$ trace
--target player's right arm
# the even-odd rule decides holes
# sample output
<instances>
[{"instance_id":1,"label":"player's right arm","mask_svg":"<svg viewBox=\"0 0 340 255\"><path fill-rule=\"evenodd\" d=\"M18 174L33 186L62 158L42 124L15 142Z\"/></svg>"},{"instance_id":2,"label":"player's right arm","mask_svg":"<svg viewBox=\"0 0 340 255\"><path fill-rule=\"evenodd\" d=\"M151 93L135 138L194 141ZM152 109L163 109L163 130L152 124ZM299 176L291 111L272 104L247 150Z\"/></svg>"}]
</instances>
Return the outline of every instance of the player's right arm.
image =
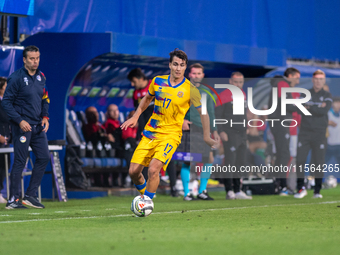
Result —
<instances>
[{"instance_id":1,"label":"player's right arm","mask_svg":"<svg viewBox=\"0 0 340 255\"><path fill-rule=\"evenodd\" d=\"M122 124L121 127L122 130L126 130L129 127L135 127L137 123L140 116L145 109L149 106L152 101L154 97L150 94L146 94L148 95L144 96L139 105L134 115L129 119Z\"/></svg>"}]
</instances>

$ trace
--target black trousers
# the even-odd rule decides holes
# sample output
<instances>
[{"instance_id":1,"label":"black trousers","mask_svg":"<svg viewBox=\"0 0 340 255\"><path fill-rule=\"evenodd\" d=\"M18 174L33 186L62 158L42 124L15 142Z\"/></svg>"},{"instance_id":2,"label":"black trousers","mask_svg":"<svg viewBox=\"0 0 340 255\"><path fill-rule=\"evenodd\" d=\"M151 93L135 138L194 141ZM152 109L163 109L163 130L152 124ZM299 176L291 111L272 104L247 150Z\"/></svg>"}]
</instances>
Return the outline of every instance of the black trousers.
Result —
<instances>
[{"instance_id":1,"label":"black trousers","mask_svg":"<svg viewBox=\"0 0 340 255\"><path fill-rule=\"evenodd\" d=\"M304 182L305 170L315 175L315 186L314 193L319 193L321 189L322 185L323 171L322 173L323 165L325 162L325 154L327 142L325 135L326 131L324 132L314 132L301 130L298 137L298 145L296 163L297 163L296 170L298 179L297 180L297 189L300 190L304 186ZM308 154L311 149L313 157L312 163L316 165L311 165L305 168L305 164L307 159Z\"/></svg>"},{"instance_id":2,"label":"black trousers","mask_svg":"<svg viewBox=\"0 0 340 255\"><path fill-rule=\"evenodd\" d=\"M246 139L246 132L229 131L227 133L228 137L228 141L224 142L223 140L224 154L225 154L224 163L225 166L235 166L238 172L234 173L230 172L224 173L224 184L226 192L231 191L229 190L234 190L235 193L240 191L240 177L241 179L240 171L240 167L245 165L246 161L246 152L247 148Z\"/></svg>"},{"instance_id":3,"label":"black trousers","mask_svg":"<svg viewBox=\"0 0 340 255\"><path fill-rule=\"evenodd\" d=\"M42 131L43 127L40 125L32 125L32 131L28 132L23 132L18 125L12 125L12 132L14 151L14 161L13 166L11 171L10 182L10 200L19 198L20 186L22 173L25 166L28 155L28 147L31 146L33 152L36 158L29 185L25 194L29 196L37 196L38 187L40 186L45 170L50 158L48 147L48 143L46 133Z\"/></svg>"},{"instance_id":4,"label":"black trousers","mask_svg":"<svg viewBox=\"0 0 340 255\"><path fill-rule=\"evenodd\" d=\"M0 193L1 191L4 187L4 182L6 177L5 160L5 156L6 154L0 154ZM7 154L8 163L8 166L10 166L10 154ZM0 148L5 148L4 146L0 146Z\"/></svg>"},{"instance_id":5,"label":"black trousers","mask_svg":"<svg viewBox=\"0 0 340 255\"><path fill-rule=\"evenodd\" d=\"M290 149L289 151L290 135L289 129L288 127L284 127L279 123L275 123L273 127L271 125L270 128L272 133L274 137L275 142L276 154L275 166L287 166L289 162L290 158ZM283 173L278 173L277 178L281 187L281 188L285 188L287 186L286 183L286 173L282 172Z\"/></svg>"}]
</instances>

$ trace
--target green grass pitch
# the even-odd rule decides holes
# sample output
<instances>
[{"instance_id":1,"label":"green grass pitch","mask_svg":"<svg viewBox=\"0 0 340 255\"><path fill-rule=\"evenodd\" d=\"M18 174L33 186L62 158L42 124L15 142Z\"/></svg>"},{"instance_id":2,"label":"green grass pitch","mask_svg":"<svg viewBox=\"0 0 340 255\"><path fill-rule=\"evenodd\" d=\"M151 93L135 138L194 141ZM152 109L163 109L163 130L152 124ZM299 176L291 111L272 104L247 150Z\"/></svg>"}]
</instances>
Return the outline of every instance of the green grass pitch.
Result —
<instances>
[{"instance_id":1,"label":"green grass pitch","mask_svg":"<svg viewBox=\"0 0 340 255\"><path fill-rule=\"evenodd\" d=\"M16 211L4 209L5 205L0 205L0 254L140 254L155 254L159 255L170 254L272 254L302 254L340 254L340 188L326 190L322 190L323 199L312 199L312 191L308 192L308 196L300 200L292 197L266 196L256 196L250 201L226 201L224 192L210 193L216 201L184 201L180 198L175 198L159 195L154 199L155 207L153 214L145 218L134 217L130 210L130 203L134 197L110 197L87 200L71 200L66 203L44 201L46 209L33 209Z\"/></svg>"}]
</instances>

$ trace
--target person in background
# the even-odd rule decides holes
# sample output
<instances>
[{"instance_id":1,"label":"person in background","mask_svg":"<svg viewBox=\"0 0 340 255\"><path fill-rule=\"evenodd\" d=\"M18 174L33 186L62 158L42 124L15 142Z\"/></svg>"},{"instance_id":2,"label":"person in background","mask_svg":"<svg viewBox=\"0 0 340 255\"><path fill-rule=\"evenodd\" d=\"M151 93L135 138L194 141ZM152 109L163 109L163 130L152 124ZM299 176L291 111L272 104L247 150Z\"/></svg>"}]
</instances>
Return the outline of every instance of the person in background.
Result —
<instances>
[{"instance_id":1,"label":"person in background","mask_svg":"<svg viewBox=\"0 0 340 255\"><path fill-rule=\"evenodd\" d=\"M131 138L136 140L138 127L128 127L127 129L122 131L122 139L125 141ZM130 119L133 115L135 112L136 111L131 111L128 116L127 119Z\"/></svg>"},{"instance_id":2,"label":"person in background","mask_svg":"<svg viewBox=\"0 0 340 255\"><path fill-rule=\"evenodd\" d=\"M82 126L82 131L86 142L88 147L92 149L89 145L90 142L94 148L98 148L104 149L105 142L114 142L114 139L112 135L107 135L105 127L99 122L99 115L97 109L93 106L89 106L85 111L87 122L86 124ZM95 173L94 175L93 173L94 183L95 186L111 186L109 183L109 175L111 175L107 173L103 174L99 174ZM97 146L101 144L103 146ZM118 178L116 178L112 181L114 181Z\"/></svg>"},{"instance_id":3,"label":"person in background","mask_svg":"<svg viewBox=\"0 0 340 255\"><path fill-rule=\"evenodd\" d=\"M124 140L122 137L122 131L120 128L121 122L120 124L119 118L120 112L118 106L114 104L110 104L107 108L107 112L106 113L107 119L104 125L106 132L112 148L115 149L116 153L115 157L120 158L126 158L127 151L124 150ZM119 173L112 173L112 175L114 186L117 186L118 184ZM122 173L121 176L121 186L124 187L126 182L125 183L126 176L127 178L127 173Z\"/></svg>"},{"instance_id":4,"label":"person in background","mask_svg":"<svg viewBox=\"0 0 340 255\"><path fill-rule=\"evenodd\" d=\"M212 165L213 157L210 146L206 145L203 140L203 131L201 119L199 112L191 105L185 117L182 128L183 131L190 130L191 144L190 152L202 154L202 162L204 163L200 178L200 186L198 192L197 199L206 200L215 200L206 192L207 184L211 174L210 169ZM197 88L201 95L203 94L211 93L210 89L202 84L201 83L205 75L204 72L204 67L198 63L194 63L189 68L189 77L192 84ZM190 162L183 162L181 170L181 176L184 192L184 201L190 201L195 199L193 195L189 193L190 171ZM213 121L215 118L215 114L214 103L211 97L207 96L207 110L210 121L210 125L214 138L221 142L216 127L213 126Z\"/></svg>"},{"instance_id":5,"label":"person in background","mask_svg":"<svg viewBox=\"0 0 340 255\"><path fill-rule=\"evenodd\" d=\"M91 142L94 148L95 147L96 147L99 141L103 144L108 140L112 142L114 142L114 140L112 136L107 136L106 130L104 126L99 122L99 115L97 109L93 106L89 106L85 111L87 122L86 124L82 126L82 129L85 140L87 143Z\"/></svg>"},{"instance_id":6,"label":"person in background","mask_svg":"<svg viewBox=\"0 0 340 255\"><path fill-rule=\"evenodd\" d=\"M140 68L135 68L129 72L128 77L127 77L131 83L131 84L135 89L134 93L133 94L133 99L135 110L136 110L144 96L148 94L149 87L152 81L148 79ZM142 133L153 112L154 108L154 102L153 100L144 112L143 112L138 120L138 125L137 140L140 141L142 137Z\"/></svg>"},{"instance_id":7,"label":"person in background","mask_svg":"<svg viewBox=\"0 0 340 255\"><path fill-rule=\"evenodd\" d=\"M230 165L235 166L240 170L240 167L245 165L246 161L247 143L247 127L242 125L219 125L218 128L219 134L223 144L225 156L224 159L224 165L226 166ZM217 103L216 110L216 118L221 119L229 119L236 123L247 123L247 106L244 105L244 115L233 115L233 97L231 91L226 89L219 94L222 101ZM252 199L252 197L245 194L241 189L241 179L239 173L227 173L224 179L224 183L226 194L226 199L230 200L237 199ZM233 72L229 80L230 84L237 87L242 90L243 95L246 97L244 92L242 89L244 84L244 77L242 73L238 72Z\"/></svg>"},{"instance_id":8,"label":"person in background","mask_svg":"<svg viewBox=\"0 0 340 255\"><path fill-rule=\"evenodd\" d=\"M297 188L298 192L293 197L300 199L307 195L307 191L304 184L305 163L310 150L312 150L313 160L313 164L311 164L307 170L311 172L315 172L315 181L314 194L313 198L320 198L324 197L320 193L322 186L322 180L323 174L322 169L325 162L326 141L326 130L328 126L328 112L332 105L332 101L331 94L323 89L326 79L325 73L321 70L318 70L313 73L312 81L314 86L310 89L311 97L310 101L305 104L306 109L312 114L310 115L301 114L301 125L298 137L298 145L296 162L297 162L296 168L297 176Z\"/></svg>"},{"instance_id":9,"label":"person in background","mask_svg":"<svg viewBox=\"0 0 340 255\"><path fill-rule=\"evenodd\" d=\"M107 108L107 113L106 111L107 119L104 125L103 125L106 131L108 139L111 143L112 148L115 148L118 153L117 152L117 157L122 157L124 156L123 147L122 130L120 128L121 122L120 124L119 117L120 114L118 106L114 104L110 104Z\"/></svg>"},{"instance_id":10,"label":"person in background","mask_svg":"<svg viewBox=\"0 0 340 255\"><path fill-rule=\"evenodd\" d=\"M1 104L7 85L7 79L4 77L0 77L0 148L8 147L8 139L10 135L10 123L7 114L3 108ZM5 178L6 174L5 163L5 154L0 154L0 203L7 203L7 202L3 197L1 193L1 191L4 187L3 183L4 183ZM7 154L7 159L9 160L10 159L9 154ZM9 163L8 161L8 165L10 165Z\"/></svg>"},{"instance_id":11,"label":"person in background","mask_svg":"<svg viewBox=\"0 0 340 255\"><path fill-rule=\"evenodd\" d=\"M279 119L280 121L273 122L274 124L270 126L270 130L274 137L276 153L275 166L288 166L290 159L290 152L289 148L290 142L290 132L289 127L285 127L281 125L281 120L288 119L292 119L292 113L296 111L296 107L292 105L286 105L287 115L281 115L281 92L282 88L295 87L300 81L300 71L295 68L291 67L286 69L283 76L275 76L271 81L272 87L276 87L278 92L278 96L277 107L273 113L268 116L269 119ZM280 196L288 196L289 192L287 188L287 184L286 173L282 172L283 173L278 173L278 178L277 179L281 188ZM273 100L271 92L268 105L271 106ZM287 93L287 98L293 98L293 93Z\"/></svg>"},{"instance_id":12,"label":"person in background","mask_svg":"<svg viewBox=\"0 0 340 255\"><path fill-rule=\"evenodd\" d=\"M335 97L334 99L333 97L333 102L332 107L328 113L328 129L329 135L327 139L327 143L328 143L326 152L325 161L328 164L332 157L336 158L337 164L340 164L340 99L339 97Z\"/></svg>"}]
</instances>

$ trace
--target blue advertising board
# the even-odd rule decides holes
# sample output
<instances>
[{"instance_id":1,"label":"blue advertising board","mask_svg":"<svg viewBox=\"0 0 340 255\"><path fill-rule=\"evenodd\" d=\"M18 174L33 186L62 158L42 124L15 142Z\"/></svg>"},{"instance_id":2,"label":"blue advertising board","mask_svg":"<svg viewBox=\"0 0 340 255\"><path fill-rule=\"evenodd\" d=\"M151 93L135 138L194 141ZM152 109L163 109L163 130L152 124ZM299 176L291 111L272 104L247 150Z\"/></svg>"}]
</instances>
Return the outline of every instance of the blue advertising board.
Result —
<instances>
[{"instance_id":1,"label":"blue advertising board","mask_svg":"<svg viewBox=\"0 0 340 255\"><path fill-rule=\"evenodd\" d=\"M33 16L34 14L34 0L0 0L0 13L11 14L9 15L28 16Z\"/></svg>"}]
</instances>

